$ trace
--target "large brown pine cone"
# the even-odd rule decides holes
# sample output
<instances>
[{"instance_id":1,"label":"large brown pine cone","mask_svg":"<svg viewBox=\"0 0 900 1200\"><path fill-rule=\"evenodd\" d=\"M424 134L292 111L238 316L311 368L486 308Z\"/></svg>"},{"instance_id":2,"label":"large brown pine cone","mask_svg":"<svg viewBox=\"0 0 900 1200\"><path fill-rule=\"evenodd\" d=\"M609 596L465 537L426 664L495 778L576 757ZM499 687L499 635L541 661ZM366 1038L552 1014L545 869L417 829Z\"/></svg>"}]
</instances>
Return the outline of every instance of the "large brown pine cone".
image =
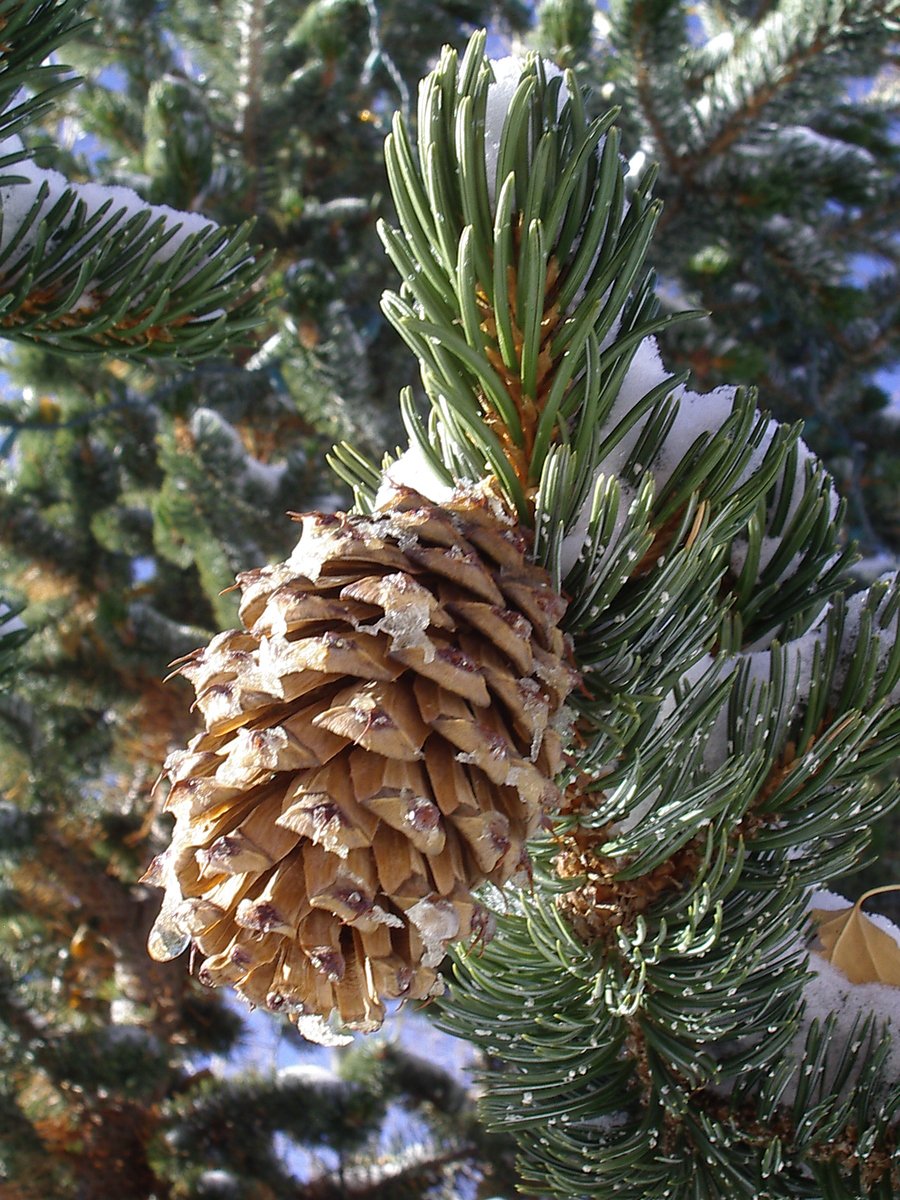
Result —
<instances>
[{"instance_id":1,"label":"large brown pine cone","mask_svg":"<svg viewBox=\"0 0 900 1200\"><path fill-rule=\"evenodd\" d=\"M480 934L483 917L471 890L487 879L500 885L527 867L526 841L559 799L553 779L561 767L562 706L576 679L558 623L566 607L544 570L527 561L527 539L485 492L462 494L441 509L403 489L376 516L304 514L302 535L289 561L241 575L243 630L228 631L188 657L178 669L194 686L206 729L164 764L171 787L165 807L177 817L172 846L147 874L167 895L149 947L155 958L173 957L191 942L203 957L199 978L210 985L232 984L249 1002L288 1012L313 1037L332 1015L351 1028L378 1028L387 998L426 997L440 989L436 969L450 940Z\"/></svg>"}]
</instances>

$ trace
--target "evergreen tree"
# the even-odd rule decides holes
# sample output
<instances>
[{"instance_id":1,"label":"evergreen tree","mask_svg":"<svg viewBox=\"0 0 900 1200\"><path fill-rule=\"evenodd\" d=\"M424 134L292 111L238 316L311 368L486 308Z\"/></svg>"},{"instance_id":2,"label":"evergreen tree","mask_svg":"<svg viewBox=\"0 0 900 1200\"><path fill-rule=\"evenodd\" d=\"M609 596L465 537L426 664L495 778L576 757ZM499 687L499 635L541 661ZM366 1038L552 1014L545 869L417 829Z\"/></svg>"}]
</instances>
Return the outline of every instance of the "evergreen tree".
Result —
<instances>
[{"instance_id":1,"label":"evergreen tree","mask_svg":"<svg viewBox=\"0 0 900 1200\"><path fill-rule=\"evenodd\" d=\"M687 307L708 309L706 319L680 327L661 338L665 359L674 369L689 367L700 388L739 383L757 386L781 420L803 420L807 442L828 464L849 504L849 522L866 555L897 555L897 419L887 412L897 363L897 260L898 164L895 126L898 98L894 51L899 12L892 0L848 4L658 3L648 5L615 0L601 13L589 0L545 0L539 7L537 46L592 86L594 109L620 104L623 147L632 175L658 169L655 191L665 205L648 258L660 275L662 304L669 311Z\"/></svg>"},{"instance_id":2,"label":"evergreen tree","mask_svg":"<svg viewBox=\"0 0 900 1200\"><path fill-rule=\"evenodd\" d=\"M639 265L658 210L641 180L626 207L615 136L603 120L588 124L571 74L563 85L538 63L479 67L475 42L461 65L448 53L422 91L416 159L399 124L388 147L401 228L384 236L406 283L386 311L419 358L432 412L427 427L406 408L413 453L388 470L388 482L412 484L439 500L449 479L491 473L568 603L563 621L580 673L560 815L545 838L533 841L534 883L516 898L495 899L497 934L486 946L457 952L455 983L442 1007L443 1026L484 1049L485 1114L517 1137L525 1179L554 1196L893 1196L898 1188L900 929L821 889L859 860L872 820L897 800L882 771L896 759L900 670L896 574L850 596L834 485L794 429L760 414L740 388L696 394L664 369L651 333L664 326ZM513 745L516 707L494 683L491 658L483 666ZM460 756L490 773L492 753ZM479 405L487 431L470 416ZM489 723L473 704L469 719Z\"/></svg>"},{"instance_id":3,"label":"evergreen tree","mask_svg":"<svg viewBox=\"0 0 900 1200\"><path fill-rule=\"evenodd\" d=\"M485 1050L488 1113L515 1133L533 1186L556 1195L891 1195L892 1110L881 1092L898 1075L886 1046L865 1064L830 1012L837 1004L804 980L801 963L809 890L857 861L872 817L892 800L877 774L895 753L896 724L879 709L896 684L895 595L882 585L842 603L847 564L831 482L794 434L759 417L750 398L721 389L700 402L663 368L650 335L664 338L667 361L690 363L701 383L757 381L779 417L813 416L808 438L837 472L870 549L892 541L890 461L861 418L884 400L862 382L891 359L894 289L845 279L853 252L877 253L893 265L886 103L834 101L825 70L874 73L887 54L888 11L699 12L732 27L733 44L690 45L680 5L614 12L608 42L586 4L542 5L539 43L596 85L596 111L623 93L623 143L636 169L622 182L613 133L591 127L604 152L570 157L589 127L576 102L561 116L540 72L527 99L511 75L501 92L517 117L486 163L516 168L518 184L488 197L479 185L478 115L488 81L474 50L462 82L470 107L456 110L454 61L444 58L417 132L439 175L421 177L399 129L388 159L397 212L389 207L380 149L394 107L416 128L415 83L441 44L493 14L474 5L238 3L211 28L208 7L104 3L64 50L89 81L66 94L61 70L37 66L73 23L77 5L8 1L7 19L25 29L21 55L9 54L4 114L8 174L0 201L27 229L18 243L4 232L10 372L21 393L6 399L5 584L34 632L3 695L6 878L3 913L3 1165L13 1196L374 1196L466 1194L465 1173L496 1165L481 1192L513 1192L508 1146L479 1131L451 1076L398 1048L352 1051L335 1075L304 1069L264 1078L204 1071L196 1054L232 1052L242 1032L234 1010L195 982L182 959L154 965L142 946L159 899L135 881L169 828L147 796L160 762L196 728L182 683L158 684L164 664L238 622L233 575L286 555L296 535L282 511L340 503L323 469L323 434L352 440L334 459L364 511L374 502L383 453L401 439L395 397L416 366L376 313L391 271L373 233L377 216L388 214L387 248L407 283L386 311L419 356L436 417L425 427L409 392L402 407L413 446L391 473L445 504L450 481L491 475L570 605L564 623L586 684L574 694L579 752L564 778L563 819L534 851L534 889L500 903L498 936L466 959L442 1020ZM207 217L233 225L255 216L270 306L255 347L220 355L257 320L245 235L222 239ZM647 245L670 293L714 310L704 324L660 320L642 262ZM669 170L649 78L674 126L700 127L690 171ZM424 1118L422 1144L385 1158L378 1134L392 1102ZM794 156L801 126L870 152L857 195L836 146L813 141L828 162ZM277 1149L276 1134L337 1153L303 1183ZM483 840L454 867L460 885L508 875L518 854L487 868ZM888 1001L818 963L850 1017ZM666 213L657 236L638 151L661 157ZM758 258L779 206L791 228L776 277ZM803 1000L832 1027L809 1029L810 1079L798 1084ZM179 253L153 252L179 218L164 203L189 212ZM569 275L544 285L555 220L567 213L554 253ZM140 192L72 190L54 169L78 184L102 177ZM515 310L488 264L505 253ZM747 311L774 331L762 357ZM548 329L569 351L561 360L541 353ZM502 18L522 30L527 14L508 4ZM463 650L490 656L477 627ZM495 814L516 818L503 783ZM472 416L487 395L487 431ZM751 215L728 204L739 187ZM851 463L839 421L854 431Z\"/></svg>"},{"instance_id":4,"label":"evergreen tree","mask_svg":"<svg viewBox=\"0 0 900 1200\"><path fill-rule=\"evenodd\" d=\"M0 263L10 379L3 398L4 656L15 654L3 681L0 1180L5 1196L150 1198L151 1196L439 1195L459 1173L484 1156L503 1163L505 1147L484 1151L485 1135L459 1103L459 1086L437 1067L401 1050L363 1051L334 1072L223 1074L207 1069L208 1056L237 1053L248 1036L244 1018L181 964L155 965L145 951L157 894L137 882L169 826L150 800L150 789L171 746L185 742L194 727L187 688L162 683L167 664L233 621L236 572L288 550L294 532L285 510L332 496L323 453L337 432L373 444L393 427L396 384L391 385L385 335L371 326L385 269L374 239L371 249L359 249L377 214L382 115L416 84L434 40L421 31L415 40L401 34L415 5L398 5L392 16L363 6L323 4L273 17L274 5L236 5L211 42L208 6L163 14L154 5L5 0L0 109L3 109ZM419 1137L400 1164L383 1158L384 1115L398 1104L418 1114ZM321 1170L299 1183L277 1137L328 1150ZM477 7L461 13L448 6L438 36L461 42ZM340 157L332 159L335 111L348 113ZM76 78L46 57L58 52L87 76L70 98ZM389 409L373 380L394 391ZM22 618L31 638L16 650ZM286 73L296 92L285 104ZM266 244L253 256L247 238Z\"/></svg>"}]
</instances>

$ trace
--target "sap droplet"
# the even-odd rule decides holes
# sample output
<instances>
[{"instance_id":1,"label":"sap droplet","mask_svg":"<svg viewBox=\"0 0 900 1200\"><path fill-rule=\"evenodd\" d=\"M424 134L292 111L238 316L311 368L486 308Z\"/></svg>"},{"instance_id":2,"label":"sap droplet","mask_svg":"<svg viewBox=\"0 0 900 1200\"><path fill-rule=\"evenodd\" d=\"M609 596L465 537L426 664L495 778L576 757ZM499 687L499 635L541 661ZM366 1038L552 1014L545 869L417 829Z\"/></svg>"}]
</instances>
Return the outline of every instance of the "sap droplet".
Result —
<instances>
[{"instance_id":1,"label":"sap droplet","mask_svg":"<svg viewBox=\"0 0 900 1200\"><path fill-rule=\"evenodd\" d=\"M150 957L159 962L169 961L177 957L186 950L191 941L190 934L186 933L175 923L173 911L163 908L150 932L147 945Z\"/></svg>"}]
</instances>

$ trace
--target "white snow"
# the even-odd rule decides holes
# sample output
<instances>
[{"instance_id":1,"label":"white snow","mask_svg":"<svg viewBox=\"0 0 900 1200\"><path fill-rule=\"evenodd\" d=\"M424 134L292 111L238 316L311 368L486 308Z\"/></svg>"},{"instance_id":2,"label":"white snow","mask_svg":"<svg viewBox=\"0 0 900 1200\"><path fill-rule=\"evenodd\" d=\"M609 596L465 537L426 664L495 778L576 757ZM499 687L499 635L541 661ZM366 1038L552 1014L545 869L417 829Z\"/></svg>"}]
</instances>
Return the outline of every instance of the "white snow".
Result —
<instances>
[{"instance_id":1,"label":"white snow","mask_svg":"<svg viewBox=\"0 0 900 1200\"><path fill-rule=\"evenodd\" d=\"M494 205L498 189L496 176L498 159L503 129L510 106L517 89L528 60L517 56L509 56L491 61L494 78L488 89L485 118L485 158L488 189L491 205ZM557 66L545 59L543 63L545 75L548 80L564 74ZM570 94L564 83L559 90L558 111L562 110Z\"/></svg>"},{"instance_id":2,"label":"white snow","mask_svg":"<svg viewBox=\"0 0 900 1200\"><path fill-rule=\"evenodd\" d=\"M294 1082L319 1087L330 1085L336 1090L347 1090L348 1086L346 1082L339 1077L331 1070L319 1064L309 1063L295 1063L278 1069L276 1073L279 1082Z\"/></svg>"},{"instance_id":3,"label":"white snow","mask_svg":"<svg viewBox=\"0 0 900 1200\"><path fill-rule=\"evenodd\" d=\"M8 615L11 611L10 605L0 600L0 636L27 629L27 627L18 615Z\"/></svg>"},{"instance_id":4,"label":"white snow","mask_svg":"<svg viewBox=\"0 0 900 1200\"><path fill-rule=\"evenodd\" d=\"M737 390L732 387L719 387L707 393L697 393L679 384L671 392L667 403L678 405L677 413L663 445L649 466L659 489L670 479L695 441L704 434L714 435L731 416ZM640 343L606 420L606 425L611 432L621 424L648 393L672 377L664 366L655 337L648 337ZM599 465L598 470L606 474L620 475L649 418L648 412L637 420ZM801 441L798 445L796 472L790 484L791 494L788 510L788 521L795 514L805 492L807 472L819 462L805 444ZM761 467L780 426L776 420L770 420L757 446L735 484L735 490L747 482ZM770 538L764 540L760 569L768 564L780 543L780 539ZM746 543L736 542L732 554L732 565L738 571L746 557ZM832 488L828 498L832 517L837 511L838 497ZM781 577L788 576L800 560L795 558Z\"/></svg>"},{"instance_id":5,"label":"white snow","mask_svg":"<svg viewBox=\"0 0 900 1200\"><path fill-rule=\"evenodd\" d=\"M809 476L820 462L806 444L800 439L797 444L796 467L792 481L782 477L773 506L779 506L783 489L789 486L790 494L786 519L782 528L788 530L806 492ZM779 425L777 421L771 420L759 448L754 453L739 482L744 483L760 465L773 440ZM761 543L760 557L758 571L762 572L768 565L781 544L781 537L764 536ZM734 573L740 573L746 560L747 542L739 539L732 545L731 564ZM799 553L791 559L779 575L779 581L789 578L796 570L801 560ZM830 514L833 519L838 509L839 498L833 486L829 486L827 493Z\"/></svg>"},{"instance_id":6,"label":"white snow","mask_svg":"<svg viewBox=\"0 0 900 1200\"><path fill-rule=\"evenodd\" d=\"M844 162L851 153L860 167L865 165L874 166L875 160L871 152L861 146L852 144L840 139L827 136L805 125L786 125L776 131L776 140L782 147L799 150L810 150L817 154ZM746 147L744 152L752 153L752 149ZM771 153L760 147L760 153Z\"/></svg>"},{"instance_id":7,"label":"white snow","mask_svg":"<svg viewBox=\"0 0 900 1200\"><path fill-rule=\"evenodd\" d=\"M296 1025L299 1032L305 1039L313 1043L329 1047L341 1047L351 1044L353 1040L351 1035L339 1032L336 1020L327 1020L318 1015L297 1013L292 1016L292 1020Z\"/></svg>"},{"instance_id":8,"label":"white snow","mask_svg":"<svg viewBox=\"0 0 900 1200\"><path fill-rule=\"evenodd\" d=\"M424 949L422 962L425 967L434 967L439 965L445 953L448 941L459 936L459 917L451 902L437 897L426 897L410 907L405 913L417 930L422 940Z\"/></svg>"},{"instance_id":9,"label":"white snow","mask_svg":"<svg viewBox=\"0 0 900 1200\"><path fill-rule=\"evenodd\" d=\"M680 385L671 394L670 402L677 402L679 407L674 421L658 454L650 465L659 489L671 478L696 440L704 434L712 434L723 426L733 411L736 389L729 387L721 387L706 393L693 392Z\"/></svg>"},{"instance_id":10,"label":"white snow","mask_svg":"<svg viewBox=\"0 0 900 1200\"><path fill-rule=\"evenodd\" d=\"M573 568L585 544L594 493L602 478L617 477L620 489L620 502L613 532L605 552L597 562L596 569L599 573L615 548L629 518L631 506L638 494L622 477L624 467L647 421L646 414L635 422L597 466L593 486L589 491L585 502L563 540L561 558L563 578ZM639 344L623 379L619 391L605 422L605 429L612 433L650 391L671 377L662 361L655 337L647 337ZM613 341L613 330L606 341Z\"/></svg>"},{"instance_id":11,"label":"white snow","mask_svg":"<svg viewBox=\"0 0 900 1200\"><path fill-rule=\"evenodd\" d=\"M5 277L9 278L35 247L41 223L60 200L68 194L75 198L63 221L63 228L68 229L76 219L86 222L105 207L101 225L108 226L107 237L122 229L129 220L143 213L149 214L145 229L162 221L161 231L155 235L156 245L151 262L167 262L190 236L216 229L216 223L200 214L182 212L165 205L150 205L129 188L95 183L70 183L59 171L39 168L30 158L12 164L8 170L10 175L23 178L21 182L10 182L0 188L0 255L9 254L0 267ZM97 300L90 283L75 305L75 310L96 307ZM19 152L23 145L18 138L12 137L0 142L0 157ZM33 212L36 218L29 223L28 218ZM52 251L52 237L46 251Z\"/></svg>"},{"instance_id":12,"label":"white snow","mask_svg":"<svg viewBox=\"0 0 900 1200\"><path fill-rule=\"evenodd\" d=\"M644 465L652 474L658 492L672 477L692 445L703 435L715 436L729 418L734 408L736 388L724 386L703 394L693 391L681 384L673 388L665 403L677 406L677 411L665 441L650 463ZM604 423L605 429L612 433L626 421L645 396L672 377L662 360L655 337L647 337L639 344ZM791 479L782 479L773 507L779 503L782 488L790 488L785 528L789 527L805 495L809 476L818 465L818 459L803 442L797 443L795 472ZM620 477L650 418L649 410L635 420L598 465L597 475ZM780 426L778 421L769 420L747 462L732 486L735 492L761 469ZM582 511L570 529L564 547L566 569L574 564L582 536L587 527L589 513ZM781 544L781 537L763 535L761 544L759 572L767 567ZM731 550L731 567L737 574L746 562L747 544L746 539L736 539ZM801 562L800 554L793 557L780 573L779 579L790 578ZM826 491L830 514L835 517L840 499L831 485Z\"/></svg>"},{"instance_id":13,"label":"white snow","mask_svg":"<svg viewBox=\"0 0 900 1200\"><path fill-rule=\"evenodd\" d=\"M197 408L191 418L190 425L191 434L199 442L211 436L224 442L228 453L235 464L240 464L230 475L239 486L254 486L270 495L274 495L280 486L287 467L287 463L262 463L246 449L236 429L215 410L201 406Z\"/></svg>"},{"instance_id":14,"label":"white snow","mask_svg":"<svg viewBox=\"0 0 900 1200\"><path fill-rule=\"evenodd\" d=\"M69 182L57 171L42 171L31 160L23 160L14 164L9 171L17 177L23 177L23 182L9 183L0 188L0 213L2 217L0 224L0 255L5 254L31 211L37 206L39 218L45 216L67 191ZM35 244L38 223L37 219L3 266L5 273ZM19 138L9 138L0 144L0 154L14 153L22 147Z\"/></svg>"},{"instance_id":15,"label":"white snow","mask_svg":"<svg viewBox=\"0 0 900 1200\"><path fill-rule=\"evenodd\" d=\"M400 457L387 467L375 499L376 510L391 501L399 488L411 488L433 503L442 504L450 500L454 492L453 487L443 483L436 473L418 444L414 442Z\"/></svg>"},{"instance_id":16,"label":"white snow","mask_svg":"<svg viewBox=\"0 0 900 1200\"><path fill-rule=\"evenodd\" d=\"M836 1057L841 1054L849 1042L854 1023L873 1015L879 1028L886 1021L891 1035L890 1047L884 1069L884 1079L894 1083L900 1076L900 987L879 983L853 984L820 954L812 951L809 961L810 974L804 988L805 1007L799 1030L788 1051L799 1061L812 1021L817 1020L820 1024L831 1015L837 1020L832 1040ZM852 902L837 894L824 890L811 893L808 908L831 911L851 907ZM900 929L883 915L868 914L875 925L891 936L900 947ZM795 1092L794 1088L784 1099L789 1100Z\"/></svg>"},{"instance_id":17,"label":"white snow","mask_svg":"<svg viewBox=\"0 0 900 1200\"><path fill-rule=\"evenodd\" d=\"M648 336L640 342L629 365L611 409L606 419L605 426L611 433L624 420L648 393L671 377L671 373L664 367L656 339ZM599 465L599 470L606 474L620 474L624 465L648 419L648 413L637 420L630 430Z\"/></svg>"}]
</instances>

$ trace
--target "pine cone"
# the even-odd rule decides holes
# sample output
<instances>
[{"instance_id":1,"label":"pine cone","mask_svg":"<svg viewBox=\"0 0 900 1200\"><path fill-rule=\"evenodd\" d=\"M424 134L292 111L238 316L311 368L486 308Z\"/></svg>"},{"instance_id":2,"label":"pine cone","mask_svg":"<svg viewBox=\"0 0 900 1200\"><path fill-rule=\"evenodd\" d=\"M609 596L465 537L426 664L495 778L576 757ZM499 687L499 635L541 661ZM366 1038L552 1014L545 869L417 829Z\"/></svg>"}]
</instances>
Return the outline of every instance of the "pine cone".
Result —
<instances>
[{"instance_id":1,"label":"pine cone","mask_svg":"<svg viewBox=\"0 0 900 1200\"><path fill-rule=\"evenodd\" d=\"M560 771L562 706L576 679L558 623L566 607L544 570L527 561L527 540L491 497L470 491L439 509L406 489L374 516L305 514L301 538L289 561L240 575L242 630L224 632L178 667L195 689L206 729L164 764L171 786L165 806L177 817L173 844L146 876L168 893L149 945L154 958L172 958L191 942L204 957L198 977L209 985L231 984L250 1002L289 1013L308 1034L334 1013L347 1026L372 1030L382 1023L385 998L423 998L441 990L436 970L448 941L485 933L472 889L487 879L501 885L528 866L525 842L560 799L552 779Z\"/></svg>"}]
</instances>

